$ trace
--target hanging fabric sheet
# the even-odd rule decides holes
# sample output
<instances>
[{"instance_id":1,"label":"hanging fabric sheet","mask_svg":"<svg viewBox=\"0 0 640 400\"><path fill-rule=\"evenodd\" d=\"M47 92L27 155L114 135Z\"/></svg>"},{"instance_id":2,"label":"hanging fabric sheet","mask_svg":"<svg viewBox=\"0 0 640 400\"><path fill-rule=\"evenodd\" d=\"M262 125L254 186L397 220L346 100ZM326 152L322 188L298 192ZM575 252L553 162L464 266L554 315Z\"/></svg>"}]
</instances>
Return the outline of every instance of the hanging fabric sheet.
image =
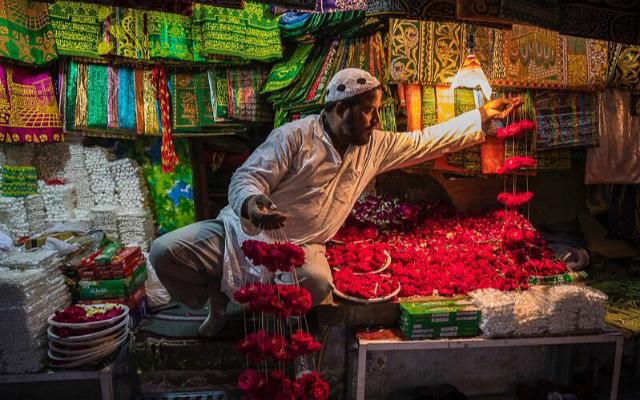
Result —
<instances>
[{"instance_id":1,"label":"hanging fabric sheet","mask_svg":"<svg viewBox=\"0 0 640 400\"><path fill-rule=\"evenodd\" d=\"M99 59L98 49L98 45L101 41L102 33L102 22L111 12L110 7L92 4L69 1L57 1L49 6L49 16L59 55L79 57L91 59Z\"/></svg>"},{"instance_id":2,"label":"hanging fabric sheet","mask_svg":"<svg viewBox=\"0 0 640 400\"><path fill-rule=\"evenodd\" d=\"M228 84L227 73L225 69L213 69L208 71L209 85L211 92L211 98L213 110L215 114L213 119L216 121L224 121L228 116Z\"/></svg>"},{"instance_id":3,"label":"hanging fabric sheet","mask_svg":"<svg viewBox=\"0 0 640 400\"><path fill-rule=\"evenodd\" d=\"M146 24L148 34L149 48L149 57L152 59L170 59L188 61L194 61L193 46L192 19L189 17L177 14L148 11L147 13Z\"/></svg>"},{"instance_id":4,"label":"hanging fabric sheet","mask_svg":"<svg viewBox=\"0 0 640 400\"><path fill-rule=\"evenodd\" d=\"M597 146L599 137L598 126L598 110L595 93L556 91L538 91L534 97L537 125L537 146L539 150L558 148L580 147Z\"/></svg>"},{"instance_id":5,"label":"hanging fabric sheet","mask_svg":"<svg viewBox=\"0 0 640 400\"><path fill-rule=\"evenodd\" d=\"M132 111L136 109L135 103L136 99L135 94L135 85L134 70L130 68L117 68L118 86L117 117L117 127L123 129L132 130L132 131L136 129L136 113Z\"/></svg>"},{"instance_id":6,"label":"hanging fabric sheet","mask_svg":"<svg viewBox=\"0 0 640 400\"><path fill-rule=\"evenodd\" d=\"M586 1L564 0L560 12L560 22L558 30L564 34L586 37L629 44L640 44L640 0L615 1L607 0L594 0Z\"/></svg>"},{"instance_id":7,"label":"hanging fabric sheet","mask_svg":"<svg viewBox=\"0 0 640 400\"><path fill-rule=\"evenodd\" d=\"M25 0L0 0L0 56L4 58L27 64L38 66L49 63L57 58L56 43L53 32L49 23L48 8L45 3Z\"/></svg>"},{"instance_id":8,"label":"hanging fabric sheet","mask_svg":"<svg viewBox=\"0 0 640 400\"><path fill-rule=\"evenodd\" d=\"M457 5L456 10L458 19L486 23L502 25L518 24L526 24L556 30L559 24L559 4L558 0L456 0Z\"/></svg>"},{"instance_id":9,"label":"hanging fabric sheet","mask_svg":"<svg viewBox=\"0 0 640 400\"><path fill-rule=\"evenodd\" d=\"M322 13L332 12L339 11L346 11L365 10L367 7L366 0L316 0L316 11Z\"/></svg>"},{"instance_id":10,"label":"hanging fabric sheet","mask_svg":"<svg viewBox=\"0 0 640 400\"><path fill-rule=\"evenodd\" d=\"M598 126L600 134L600 146L587 149L587 156L585 174L585 184L640 184L640 117L631 115L631 104L630 93L622 90L609 89L598 94L597 101L600 116Z\"/></svg>"},{"instance_id":11,"label":"hanging fabric sheet","mask_svg":"<svg viewBox=\"0 0 640 400\"><path fill-rule=\"evenodd\" d=\"M212 108L211 93L209 85L208 74L205 72L190 73L173 73L171 77L172 89L173 87L172 96L173 126L176 132L181 131L196 131L214 125L214 113Z\"/></svg>"},{"instance_id":12,"label":"hanging fabric sheet","mask_svg":"<svg viewBox=\"0 0 640 400\"><path fill-rule=\"evenodd\" d=\"M261 91L263 93L278 91L291 85L302 69L313 48L313 44L302 44L297 46L293 54L286 60L276 64L272 68L266 81Z\"/></svg>"},{"instance_id":13,"label":"hanging fabric sheet","mask_svg":"<svg viewBox=\"0 0 640 400\"><path fill-rule=\"evenodd\" d=\"M157 89L162 129L161 157L162 165L162 171L165 173L173 171L175 166L180 162L174 148L172 133L170 109L170 101L166 71L163 67L156 67L153 71L153 76Z\"/></svg>"},{"instance_id":14,"label":"hanging fabric sheet","mask_svg":"<svg viewBox=\"0 0 640 400\"><path fill-rule=\"evenodd\" d=\"M635 89L640 89L640 46L625 45L613 43L609 43L610 60L609 67L607 74L607 86L612 88Z\"/></svg>"},{"instance_id":15,"label":"hanging fabric sheet","mask_svg":"<svg viewBox=\"0 0 640 400\"><path fill-rule=\"evenodd\" d=\"M269 11L269 5L246 1L244 9L240 10L196 4L194 8L193 24L196 44L195 57L196 61L205 61L211 57L220 55L237 57L243 59L263 61L274 61L282 58L282 48L278 20Z\"/></svg>"},{"instance_id":16,"label":"hanging fabric sheet","mask_svg":"<svg viewBox=\"0 0 640 400\"><path fill-rule=\"evenodd\" d=\"M604 42L595 40L567 36L545 29L515 24L510 31L493 30L493 34L485 32L488 28L479 28L480 33L497 44L491 49L483 46L479 52L479 58L491 83L498 86L513 87L564 89L587 89L592 90L602 88L606 80L606 71L608 50Z\"/></svg>"},{"instance_id":17,"label":"hanging fabric sheet","mask_svg":"<svg viewBox=\"0 0 640 400\"><path fill-rule=\"evenodd\" d=\"M103 56L109 56L118 57L136 60L149 60L149 39L145 29L145 12L140 10L127 8L114 7L106 18L105 23L106 29L103 30L103 36L102 40L98 45L98 53Z\"/></svg>"},{"instance_id":18,"label":"hanging fabric sheet","mask_svg":"<svg viewBox=\"0 0 640 400\"><path fill-rule=\"evenodd\" d=\"M81 0L86 3L94 3L101 4L108 3L110 6L136 9L143 10L152 10L184 15L190 16L193 12L193 1L189 0L174 0L170 1L162 0L111 0L107 1L101 0ZM238 1L225 0L231 4L237 5ZM213 2L217 0L209 0ZM206 1L200 1L204 3Z\"/></svg>"},{"instance_id":19,"label":"hanging fabric sheet","mask_svg":"<svg viewBox=\"0 0 640 400\"><path fill-rule=\"evenodd\" d=\"M431 85L441 85L448 84L450 79L454 76L462 62L466 45L466 25L457 23L425 21L390 19L389 80L393 83L415 83Z\"/></svg>"},{"instance_id":20,"label":"hanging fabric sheet","mask_svg":"<svg viewBox=\"0 0 640 400\"><path fill-rule=\"evenodd\" d=\"M87 127L92 128L106 128L107 124L108 98L108 73L106 65L88 65L87 70L87 93L90 98L88 102L87 119Z\"/></svg>"},{"instance_id":21,"label":"hanging fabric sheet","mask_svg":"<svg viewBox=\"0 0 640 400\"><path fill-rule=\"evenodd\" d=\"M51 76L46 72L0 64L0 142L11 143L36 143L59 142L63 141L62 123Z\"/></svg>"},{"instance_id":22,"label":"hanging fabric sheet","mask_svg":"<svg viewBox=\"0 0 640 400\"><path fill-rule=\"evenodd\" d=\"M376 16L397 16L402 18L415 19L442 20L455 20L456 16L456 0L423 0L419 1L405 0L366 0L366 11L367 15Z\"/></svg>"},{"instance_id":23,"label":"hanging fabric sheet","mask_svg":"<svg viewBox=\"0 0 640 400\"><path fill-rule=\"evenodd\" d=\"M227 70L228 86L228 118L247 121L258 122L268 122L273 120L271 108L264 97L259 92L267 76L267 71L262 68L230 68Z\"/></svg>"},{"instance_id":24,"label":"hanging fabric sheet","mask_svg":"<svg viewBox=\"0 0 640 400\"><path fill-rule=\"evenodd\" d=\"M107 69L108 79L108 87L107 94L108 98L107 121L107 128L112 129L118 128L118 108L119 86L118 68L114 67Z\"/></svg>"}]
</instances>

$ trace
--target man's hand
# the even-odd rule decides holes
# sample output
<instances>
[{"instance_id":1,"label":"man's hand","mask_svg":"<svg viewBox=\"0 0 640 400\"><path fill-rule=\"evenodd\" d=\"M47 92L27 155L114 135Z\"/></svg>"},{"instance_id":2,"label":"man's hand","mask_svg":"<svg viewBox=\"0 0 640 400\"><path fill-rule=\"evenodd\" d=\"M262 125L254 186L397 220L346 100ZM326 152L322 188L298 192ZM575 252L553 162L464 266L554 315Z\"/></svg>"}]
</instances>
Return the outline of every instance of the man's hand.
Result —
<instances>
[{"instance_id":1,"label":"man's hand","mask_svg":"<svg viewBox=\"0 0 640 400\"><path fill-rule=\"evenodd\" d=\"M515 97L511 98L501 98L490 101L479 109L481 114L483 125L494 119L506 119L508 115L523 104L523 100L522 97Z\"/></svg>"},{"instance_id":2,"label":"man's hand","mask_svg":"<svg viewBox=\"0 0 640 400\"><path fill-rule=\"evenodd\" d=\"M282 213L276 210L276 205L266 196L261 194L252 196L246 199L242 209L242 216L250 220L253 225L259 228L267 230L272 230L282 228L287 217Z\"/></svg>"}]
</instances>

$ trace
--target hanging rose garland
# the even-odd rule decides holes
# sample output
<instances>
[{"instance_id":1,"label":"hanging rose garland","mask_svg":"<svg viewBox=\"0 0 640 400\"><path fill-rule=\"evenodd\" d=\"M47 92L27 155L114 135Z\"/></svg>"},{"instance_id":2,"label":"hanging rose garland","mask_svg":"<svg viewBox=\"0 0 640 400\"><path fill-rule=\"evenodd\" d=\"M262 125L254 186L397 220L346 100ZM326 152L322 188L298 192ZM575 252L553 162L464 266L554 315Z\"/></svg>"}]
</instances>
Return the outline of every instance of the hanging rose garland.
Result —
<instances>
[{"instance_id":1,"label":"hanging rose garland","mask_svg":"<svg viewBox=\"0 0 640 400\"><path fill-rule=\"evenodd\" d=\"M303 249L291 243L267 243L255 240L247 240L242 243L242 250L245 256L251 260L255 266L263 266L271 272L280 271L288 272L295 268L301 268L305 261L305 255Z\"/></svg>"},{"instance_id":2,"label":"hanging rose garland","mask_svg":"<svg viewBox=\"0 0 640 400\"><path fill-rule=\"evenodd\" d=\"M532 192L513 193L503 192L498 194L497 200L503 204L507 207L512 208L516 208L521 206L529 202L533 196Z\"/></svg>"}]
</instances>

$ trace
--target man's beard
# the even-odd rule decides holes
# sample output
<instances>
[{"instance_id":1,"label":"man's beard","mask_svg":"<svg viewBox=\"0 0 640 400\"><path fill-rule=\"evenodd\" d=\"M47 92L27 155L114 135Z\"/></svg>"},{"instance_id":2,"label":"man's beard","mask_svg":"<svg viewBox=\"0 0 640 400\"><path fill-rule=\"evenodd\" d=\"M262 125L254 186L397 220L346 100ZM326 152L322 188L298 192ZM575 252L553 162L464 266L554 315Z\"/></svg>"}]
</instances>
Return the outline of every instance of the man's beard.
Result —
<instances>
[{"instance_id":1,"label":"man's beard","mask_svg":"<svg viewBox=\"0 0 640 400\"><path fill-rule=\"evenodd\" d=\"M358 130L355 125L354 118L353 114L349 114L345 122L346 129L345 136L349 138L350 144L358 146L362 146L368 144L370 139L370 135L365 135L365 129Z\"/></svg>"}]
</instances>

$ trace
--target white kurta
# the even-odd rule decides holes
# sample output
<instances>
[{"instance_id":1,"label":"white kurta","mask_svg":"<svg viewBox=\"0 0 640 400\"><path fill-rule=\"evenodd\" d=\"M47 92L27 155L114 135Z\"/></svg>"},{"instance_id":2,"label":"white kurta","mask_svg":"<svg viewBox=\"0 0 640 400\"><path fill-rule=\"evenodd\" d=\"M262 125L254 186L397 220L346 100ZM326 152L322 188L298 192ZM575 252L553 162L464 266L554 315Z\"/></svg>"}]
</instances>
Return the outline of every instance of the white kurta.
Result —
<instances>
[{"instance_id":1,"label":"white kurta","mask_svg":"<svg viewBox=\"0 0 640 400\"><path fill-rule=\"evenodd\" d=\"M239 218L242 204L250 195L265 194L272 200L279 210L289 215L284 229L287 239L296 244L314 243L323 244L333 237L347 218L354 204L367 185L377 174L429 160L484 141L479 110L473 110L444 123L411 132L399 133L374 130L368 145L348 147L343 159L336 151L323 127L320 115L310 116L275 129L264 142L233 175L229 190L229 205L220 212L218 219L223 222L226 234L222 286L223 291L230 295L247 280L252 281L263 275L242 254L241 243L250 238L265 240L266 233L260 233L247 220Z\"/></svg>"}]
</instances>

